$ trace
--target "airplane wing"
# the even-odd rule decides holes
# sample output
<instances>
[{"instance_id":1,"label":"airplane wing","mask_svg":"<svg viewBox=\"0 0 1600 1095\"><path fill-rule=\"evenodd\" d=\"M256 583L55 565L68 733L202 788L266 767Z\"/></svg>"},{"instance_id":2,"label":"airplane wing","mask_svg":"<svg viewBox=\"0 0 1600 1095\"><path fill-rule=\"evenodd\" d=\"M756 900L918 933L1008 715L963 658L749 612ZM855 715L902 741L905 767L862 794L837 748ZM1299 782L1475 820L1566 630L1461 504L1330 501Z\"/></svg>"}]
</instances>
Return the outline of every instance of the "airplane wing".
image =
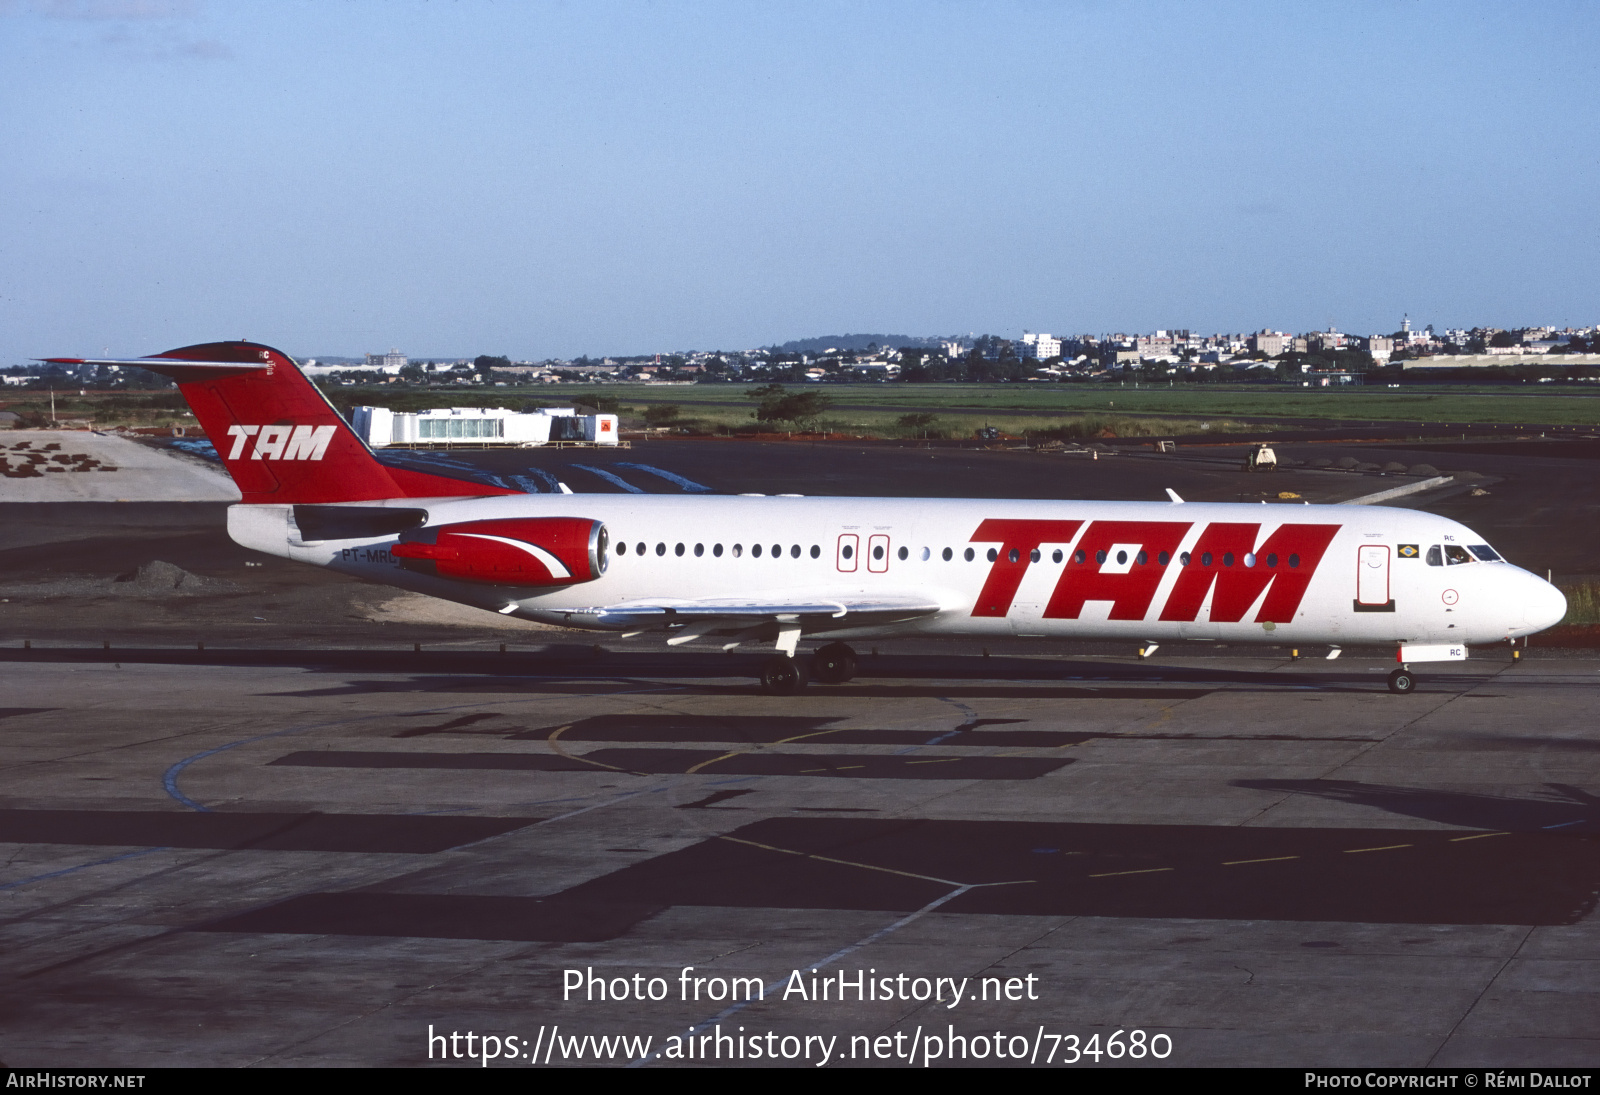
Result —
<instances>
[{"instance_id":1,"label":"airplane wing","mask_svg":"<svg viewBox=\"0 0 1600 1095\"><path fill-rule=\"evenodd\" d=\"M944 607L924 595L878 595L852 594L788 600L777 598L713 598L682 600L670 598L634 601L562 613L583 618L592 626L638 633L660 629L675 632L667 641L672 646L713 633L737 633L753 639L765 631L791 632L795 634L892 624L935 615Z\"/></svg>"}]
</instances>

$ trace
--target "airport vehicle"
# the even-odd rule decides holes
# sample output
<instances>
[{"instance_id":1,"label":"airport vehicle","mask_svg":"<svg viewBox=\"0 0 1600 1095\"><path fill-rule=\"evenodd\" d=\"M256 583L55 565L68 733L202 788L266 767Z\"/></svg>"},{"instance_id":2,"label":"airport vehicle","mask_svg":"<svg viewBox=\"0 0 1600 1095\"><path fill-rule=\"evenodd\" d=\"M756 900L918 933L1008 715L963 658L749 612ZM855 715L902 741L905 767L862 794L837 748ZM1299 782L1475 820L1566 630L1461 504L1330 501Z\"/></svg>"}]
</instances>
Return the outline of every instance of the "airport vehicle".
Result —
<instances>
[{"instance_id":1,"label":"airport vehicle","mask_svg":"<svg viewBox=\"0 0 1600 1095\"><path fill-rule=\"evenodd\" d=\"M1129 640L1148 655L1164 640L1218 640L1296 645L1392 644L1399 666L1388 678L1395 693L1414 689L1413 663L1464 659L1469 645L1513 640L1551 626L1565 614L1565 598L1554 586L1503 560L1475 531L1436 515L1389 507L1186 503L1170 490L1167 502L1108 502L577 494L529 494L381 463L287 355L261 344L239 341L195 345L133 360L54 358L45 361L136 366L174 378L244 497L229 510L228 533L243 546L504 614L597 631L661 634L670 646L701 639L773 645L761 679L769 693L792 693L808 681L843 682L856 672L851 640L913 635L1002 635ZM798 656L801 639L825 641L809 660Z\"/></svg>"}]
</instances>

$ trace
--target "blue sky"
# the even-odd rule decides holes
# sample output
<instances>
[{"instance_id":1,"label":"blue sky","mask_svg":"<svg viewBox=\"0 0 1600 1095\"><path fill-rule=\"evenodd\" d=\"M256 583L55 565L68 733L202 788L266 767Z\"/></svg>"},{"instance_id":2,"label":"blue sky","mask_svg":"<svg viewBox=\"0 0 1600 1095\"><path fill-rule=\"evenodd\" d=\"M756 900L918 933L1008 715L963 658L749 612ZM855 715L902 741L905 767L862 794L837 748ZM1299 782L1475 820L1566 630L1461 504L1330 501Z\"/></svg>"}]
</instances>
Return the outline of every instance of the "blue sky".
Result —
<instances>
[{"instance_id":1,"label":"blue sky","mask_svg":"<svg viewBox=\"0 0 1600 1095\"><path fill-rule=\"evenodd\" d=\"M140 354L218 337L250 337L304 356L401 349L415 356L505 353L517 358L745 347L828 333L1078 332L1336 327L1357 334L1394 330L1405 311L1421 326L1597 323L1600 6L1584 3L770 3L323 3L180 0L0 0L0 365L46 354Z\"/></svg>"}]
</instances>

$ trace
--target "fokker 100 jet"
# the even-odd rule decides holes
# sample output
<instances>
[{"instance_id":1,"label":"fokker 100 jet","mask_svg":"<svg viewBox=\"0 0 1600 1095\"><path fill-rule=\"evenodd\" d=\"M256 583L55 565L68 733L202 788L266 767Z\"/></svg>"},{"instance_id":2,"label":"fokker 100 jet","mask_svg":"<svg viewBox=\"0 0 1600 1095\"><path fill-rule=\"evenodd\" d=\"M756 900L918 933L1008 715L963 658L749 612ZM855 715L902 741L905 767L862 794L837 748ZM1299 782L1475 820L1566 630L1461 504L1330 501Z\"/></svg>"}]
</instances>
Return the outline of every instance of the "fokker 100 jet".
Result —
<instances>
[{"instance_id":1,"label":"fokker 100 jet","mask_svg":"<svg viewBox=\"0 0 1600 1095\"><path fill-rule=\"evenodd\" d=\"M1140 641L1147 651L1164 640L1393 646L1399 666L1387 679L1395 693L1414 689L1413 663L1464 659L1469 645L1513 640L1554 625L1566 612L1560 590L1500 557L1479 534L1450 519L1400 508L1338 505L1277 506L1159 502L532 494L382 464L288 356L265 345L234 340L191 346L133 360L50 358L46 362L133 365L174 379L244 497L229 510L228 533L245 547L519 618L600 631L661 634L669 645L704 639L773 645L760 679L769 693L793 693L808 681L844 682L856 672L851 641L909 636L1027 636ZM798 654L801 639L825 643L807 659Z\"/></svg>"}]
</instances>

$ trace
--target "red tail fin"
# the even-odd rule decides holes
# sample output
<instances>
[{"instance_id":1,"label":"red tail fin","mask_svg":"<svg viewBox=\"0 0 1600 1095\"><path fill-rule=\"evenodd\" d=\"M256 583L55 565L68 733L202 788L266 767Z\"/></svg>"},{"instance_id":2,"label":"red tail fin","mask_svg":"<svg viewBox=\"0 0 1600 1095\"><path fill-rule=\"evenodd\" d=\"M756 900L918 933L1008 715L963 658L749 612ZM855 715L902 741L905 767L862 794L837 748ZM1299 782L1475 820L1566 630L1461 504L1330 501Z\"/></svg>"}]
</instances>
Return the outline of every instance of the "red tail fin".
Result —
<instances>
[{"instance_id":1,"label":"red tail fin","mask_svg":"<svg viewBox=\"0 0 1600 1095\"><path fill-rule=\"evenodd\" d=\"M267 346L241 340L188 346L150 357L109 363L136 366L174 378L247 503L326 503L397 498L513 494L518 492L383 465L286 354Z\"/></svg>"}]
</instances>

